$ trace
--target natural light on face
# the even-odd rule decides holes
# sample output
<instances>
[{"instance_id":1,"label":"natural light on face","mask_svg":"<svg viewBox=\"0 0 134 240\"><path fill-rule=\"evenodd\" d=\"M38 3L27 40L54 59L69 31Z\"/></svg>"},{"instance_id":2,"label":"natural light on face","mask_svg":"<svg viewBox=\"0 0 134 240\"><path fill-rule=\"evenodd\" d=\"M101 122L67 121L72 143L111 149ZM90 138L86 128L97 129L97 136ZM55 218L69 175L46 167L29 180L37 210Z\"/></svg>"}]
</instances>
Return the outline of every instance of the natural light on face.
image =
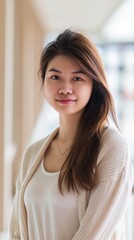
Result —
<instances>
[{"instance_id":1,"label":"natural light on face","mask_svg":"<svg viewBox=\"0 0 134 240\"><path fill-rule=\"evenodd\" d=\"M90 98L92 90L92 81L89 77L82 69L75 59L68 56L63 55L59 55L55 57L49 62L49 63L47 67L46 72L44 84L44 89L45 97L49 104L57 111L61 114L66 114L64 115L72 114L81 113L88 102Z\"/></svg>"}]
</instances>

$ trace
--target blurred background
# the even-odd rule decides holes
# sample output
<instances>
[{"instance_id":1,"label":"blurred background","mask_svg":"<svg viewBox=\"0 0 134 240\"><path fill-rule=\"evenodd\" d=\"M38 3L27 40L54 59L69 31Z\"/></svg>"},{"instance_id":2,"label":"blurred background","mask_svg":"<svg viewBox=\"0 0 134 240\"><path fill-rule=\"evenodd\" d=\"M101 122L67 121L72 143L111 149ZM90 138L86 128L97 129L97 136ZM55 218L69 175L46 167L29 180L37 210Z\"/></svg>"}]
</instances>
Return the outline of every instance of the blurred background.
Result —
<instances>
[{"instance_id":1,"label":"blurred background","mask_svg":"<svg viewBox=\"0 0 134 240\"><path fill-rule=\"evenodd\" d=\"M134 66L134 0L71 0L0 0L0 240L7 240L7 232L12 203L15 191L15 183L20 167L23 151L28 144L37 140L43 137L53 130L58 124L58 118L57 113L48 106L43 97L41 89L41 83L38 76L39 62L40 55L44 45L55 38L60 32L67 28L72 28L81 31L91 38L96 44L104 63L108 82L112 93L114 97L118 120L121 131L127 139L129 146L130 154L133 164L134 162ZM132 193L132 197L129 208L126 214L126 224L127 240L134 240L134 198Z\"/></svg>"}]
</instances>

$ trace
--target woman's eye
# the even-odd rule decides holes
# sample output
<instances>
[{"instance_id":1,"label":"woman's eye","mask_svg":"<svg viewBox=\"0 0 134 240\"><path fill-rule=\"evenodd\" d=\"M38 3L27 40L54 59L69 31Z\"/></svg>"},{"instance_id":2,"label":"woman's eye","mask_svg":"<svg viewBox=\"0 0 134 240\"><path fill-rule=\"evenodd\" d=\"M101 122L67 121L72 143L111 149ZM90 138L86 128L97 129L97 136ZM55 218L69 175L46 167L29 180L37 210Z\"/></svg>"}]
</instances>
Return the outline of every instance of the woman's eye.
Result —
<instances>
[{"instance_id":1,"label":"woman's eye","mask_svg":"<svg viewBox=\"0 0 134 240\"><path fill-rule=\"evenodd\" d=\"M54 80L59 80L61 78L59 76L55 75L54 75L50 77Z\"/></svg>"},{"instance_id":2,"label":"woman's eye","mask_svg":"<svg viewBox=\"0 0 134 240\"><path fill-rule=\"evenodd\" d=\"M74 81L82 81L82 78L78 77L73 78Z\"/></svg>"}]
</instances>

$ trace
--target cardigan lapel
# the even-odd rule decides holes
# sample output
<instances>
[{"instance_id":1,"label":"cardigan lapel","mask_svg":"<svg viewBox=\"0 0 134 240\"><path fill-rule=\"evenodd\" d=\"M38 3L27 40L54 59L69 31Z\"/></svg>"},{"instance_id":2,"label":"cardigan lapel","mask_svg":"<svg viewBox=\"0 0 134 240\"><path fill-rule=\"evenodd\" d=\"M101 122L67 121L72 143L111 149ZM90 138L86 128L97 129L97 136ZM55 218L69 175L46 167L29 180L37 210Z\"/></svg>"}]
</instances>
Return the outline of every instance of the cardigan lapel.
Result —
<instances>
[{"instance_id":1,"label":"cardigan lapel","mask_svg":"<svg viewBox=\"0 0 134 240\"><path fill-rule=\"evenodd\" d=\"M34 173L34 170L36 170L41 161L43 156L47 149L49 145L56 135L58 133L59 129L60 128L56 128L48 137L44 139L43 143L41 142L39 150L36 155L37 156L34 156L32 163L29 169L28 170L28 174L26 175L28 175L31 173L29 172Z\"/></svg>"},{"instance_id":2,"label":"cardigan lapel","mask_svg":"<svg viewBox=\"0 0 134 240\"><path fill-rule=\"evenodd\" d=\"M30 180L37 169L42 159L43 155L48 147L50 143L56 135L57 134L59 129L57 128L44 140L43 144L41 144L40 148L37 154L34 158L33 162L28 171L28 173L23 182L22 185L20 193L19 203L20 211L20 233L21 237L23 240L27 240L28 238L27 220L26 213L26 209L24 203L24 193L27 185Z\"/></svg>"}]
</instances>

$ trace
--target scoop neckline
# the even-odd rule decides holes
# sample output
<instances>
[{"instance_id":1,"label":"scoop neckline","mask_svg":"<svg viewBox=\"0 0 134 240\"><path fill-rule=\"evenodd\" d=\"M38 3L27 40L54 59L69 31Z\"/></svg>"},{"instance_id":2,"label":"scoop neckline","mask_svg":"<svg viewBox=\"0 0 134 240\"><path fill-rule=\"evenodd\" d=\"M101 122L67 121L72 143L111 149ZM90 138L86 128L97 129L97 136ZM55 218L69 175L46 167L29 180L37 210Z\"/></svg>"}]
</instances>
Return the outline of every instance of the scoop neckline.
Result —
<instances>
[{"instance_id":1,"label":"scoop neckline","mask_svg":"<svg viewBox=\"0 0 134 240\"><path fill-rule=\"evenodd\" d=\"M47 175L59 175L60 171L52 172L48 172L45 168L44 164L43 163L43 159L41 162L41 168L43 173Z\"/></svg>"}]
</instances>

